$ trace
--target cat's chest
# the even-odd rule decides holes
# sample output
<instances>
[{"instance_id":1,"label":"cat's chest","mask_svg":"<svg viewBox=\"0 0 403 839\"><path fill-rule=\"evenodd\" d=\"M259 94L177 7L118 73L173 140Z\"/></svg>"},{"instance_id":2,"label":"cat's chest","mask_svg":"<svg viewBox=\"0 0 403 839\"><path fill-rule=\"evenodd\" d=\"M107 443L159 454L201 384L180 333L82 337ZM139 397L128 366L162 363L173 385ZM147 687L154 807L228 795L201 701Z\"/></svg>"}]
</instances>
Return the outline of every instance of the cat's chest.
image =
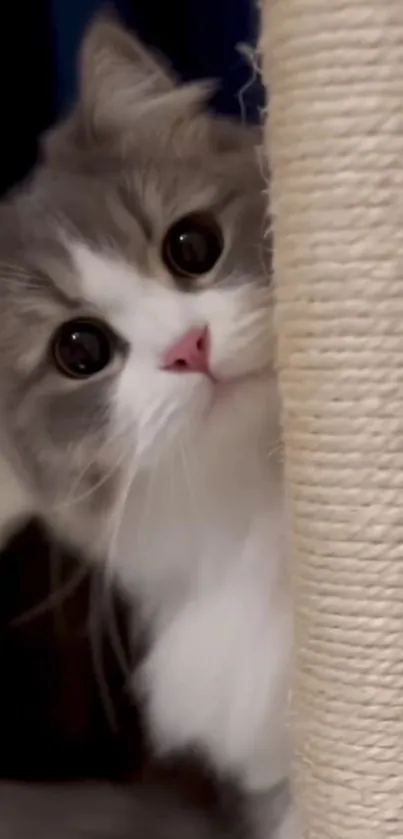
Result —
<instances>
[{"instance_id":1,"label":"cat's chest","mask_svg":"<svg viewBox=\"0 0 403 839\"><path fill-rule=\"evenodd\" d=\"M286 771L284 724L290 644L290 617L284 577L285 569L283 519L279 508L263 511L256 507L245 516L240 513L231 525L213 517L200 543L182 531L184 553L177 564L178 542L167 539L161 561L170 562L175 573L168 574L163 585L156 577L155 586L143 584L152 601L151 635L152 642L143 672L143 686L146 691L146 706L150 727L158 746L169 751L190 747L200 748L219 769L239 775L245 785L255 789L267 788L283 777Z\"/></svg>"},{"instance_id":2,"label":"cat's chest","mask_svg":"<svg viewBox=\"0 0 403 839\"><path fill-rule=\"evenodd\" d=\"M146 693L146 709L156 744L168 750L199 746L218 768L240 775L245 784L256 789L265 788L283 777L285 768L283 720L290 644L289 612L284 579L285 569L284 523L281 485L276 479L268 481L261 470L252 473L245 470L220 485L222 470L203 492L195 481L165 483L161 493L155 484L142 488L123 524L119 554L121 575L128 589L139 599L150 625L151 645L143 672L142 685Z\"/></svg>"},{"instance_id":3,"label":"cat's chest","mask_svg":"<svg viewBox=\"0 0 403 839\"><path fill-rule=\"evenodd\" d=\"M288 757L285 753L284 713L286 702L288 670L291 640L289 608L284 588L262 573L259 582L240 565L234 573L223 577L212 590L195 595L155 634L141 675L141 686L145 691L148 720L157 747L165 751L194 747L201 749L218 769L237 775L247 787L260 790L268 788L286 775Z\"/></svg>"},{"instance_id":4,"label":"cat's chest","mask_svg":"<svg viewBox=\"0 0 403 839\"><path fill-rule=\"evenodd\" d=\"M267 494L266 487L260 475L240 475L223 477L219 472L204 484L187 474L185 463L177 474L164 475L161 481L159 474L152 474L133 488L120 528L118 547L118 569L121 578L129 590L142 600L146 610L154 613L169 610L171 602L174 611L184 598L193 596L195 589L203 588L204 583L215 585L215 576L219 577L226 566L236 564L246 545L253 540L255 553L264 551L268 531L272 544L279 538L279 524Z\"/></svg>"}]
</instances>

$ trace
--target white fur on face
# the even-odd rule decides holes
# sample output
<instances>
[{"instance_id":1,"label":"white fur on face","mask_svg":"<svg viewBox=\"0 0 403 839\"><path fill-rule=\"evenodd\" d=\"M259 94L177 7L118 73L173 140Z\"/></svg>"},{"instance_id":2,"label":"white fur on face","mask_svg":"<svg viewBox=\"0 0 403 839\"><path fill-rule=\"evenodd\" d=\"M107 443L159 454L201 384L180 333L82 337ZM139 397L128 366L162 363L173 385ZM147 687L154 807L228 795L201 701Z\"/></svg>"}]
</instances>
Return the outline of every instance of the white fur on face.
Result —
<instances>
[{"instance_id":1,"label":"white fur on face","mask_svg":"<svg viewBox=\"0 0 403 839\"><path fill-rule=\"evenodd\" d=\"M211 338L211 365L214 376L229 382L251 374L261 374L272 361L273 342L269 316L270 293L247 282L236 287L214 288L187 294L163 284L160 280L142 276L127 264L104 254L97 254L83 244L75 242L70 246L82 286L83 297L130 346L129 356L117 381L114 398L117 425L126 428L132 424L136 438L136 454L139 465L150 459L155 461L173 441L190 435L206 418L217 393L214 385L202 374L172 374L160 369L164 352L191 328L209 325ZM219 425L234 416L226 414L227 398L236 388L235 384L223 390L221 420L215 415L214 420Z\"/></svg>"}]
</instances>

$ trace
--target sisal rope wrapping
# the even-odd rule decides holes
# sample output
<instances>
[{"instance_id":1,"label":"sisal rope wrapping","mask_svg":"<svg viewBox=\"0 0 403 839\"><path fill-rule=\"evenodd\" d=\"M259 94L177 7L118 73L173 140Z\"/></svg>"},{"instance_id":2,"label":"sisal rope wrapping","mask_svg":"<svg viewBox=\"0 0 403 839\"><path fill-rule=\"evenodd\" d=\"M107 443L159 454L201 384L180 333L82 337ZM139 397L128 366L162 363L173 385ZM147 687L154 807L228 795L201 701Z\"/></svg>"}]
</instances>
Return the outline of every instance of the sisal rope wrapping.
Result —
<instances>
[{"instance_id":1,"label":"sisal rope wrapping","mask_svg":"<svg viewBox=\"0 0 403 839\"><path fill-rule=\"evenodd\" d=\"M296 605L296 658L292 719L295 747L295 786L306 839L403 839L403 0L263 0L263 71L270 90L268 153L272 170L271 207L273 217L280 383L282 393L286 472L293 519L293 576Z\"/></svg>"}]
</instances>

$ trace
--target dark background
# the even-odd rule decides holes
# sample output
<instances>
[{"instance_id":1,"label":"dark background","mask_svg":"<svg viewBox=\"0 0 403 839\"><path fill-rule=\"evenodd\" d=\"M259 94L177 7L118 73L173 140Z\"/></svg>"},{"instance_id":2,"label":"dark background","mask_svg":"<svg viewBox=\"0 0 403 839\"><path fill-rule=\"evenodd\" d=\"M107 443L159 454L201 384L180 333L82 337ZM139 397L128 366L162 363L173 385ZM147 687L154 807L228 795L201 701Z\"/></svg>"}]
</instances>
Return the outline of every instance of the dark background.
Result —
<instances>
[{"instance_id":1,"label":"dark background","mask_svg":"<svg viewBox=\"0 0 403 839\"><path fill-rule=\"evenodd\" d=\"M131 704L127 687L127 664L122 668L113 640L117 632L121 643L125 649L125 610L116 596L108 600L108 615L102 606L105 600L102 578L87 570L86 564L49 538L40 523L32 521L19 529L4 546L0 562L0 666L1 680L0 703L0 777L27 780L56 780L91 777L124 780L138 771L144 750L138 712ZM131 666L136 666L132 656Z\"/></svg>"}]
</instances>

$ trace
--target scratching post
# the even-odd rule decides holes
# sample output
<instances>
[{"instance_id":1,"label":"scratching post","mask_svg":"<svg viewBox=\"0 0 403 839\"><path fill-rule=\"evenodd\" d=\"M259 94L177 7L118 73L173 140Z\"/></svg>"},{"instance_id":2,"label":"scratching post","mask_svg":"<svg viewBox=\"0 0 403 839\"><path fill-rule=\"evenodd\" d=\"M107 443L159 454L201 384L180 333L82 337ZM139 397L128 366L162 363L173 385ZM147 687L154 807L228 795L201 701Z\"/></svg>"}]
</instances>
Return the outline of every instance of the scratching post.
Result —
<instances>
[{"instance_id":1,"label":"scratching post","mask_svg":"<svg viewBox=\"0 0 403 839\"><path fill-rule=\"evenodd\" d=\"M293 524L293 580L296 616L296 660L291 718L295 750L295 785L305 839L403 839L403 9L402 0L262 0L262 48L264 77L270 89L267 148L272 173L270 202L273 222L279 370L282 395L286 474Z\"/></svg>"}]
</instances>

